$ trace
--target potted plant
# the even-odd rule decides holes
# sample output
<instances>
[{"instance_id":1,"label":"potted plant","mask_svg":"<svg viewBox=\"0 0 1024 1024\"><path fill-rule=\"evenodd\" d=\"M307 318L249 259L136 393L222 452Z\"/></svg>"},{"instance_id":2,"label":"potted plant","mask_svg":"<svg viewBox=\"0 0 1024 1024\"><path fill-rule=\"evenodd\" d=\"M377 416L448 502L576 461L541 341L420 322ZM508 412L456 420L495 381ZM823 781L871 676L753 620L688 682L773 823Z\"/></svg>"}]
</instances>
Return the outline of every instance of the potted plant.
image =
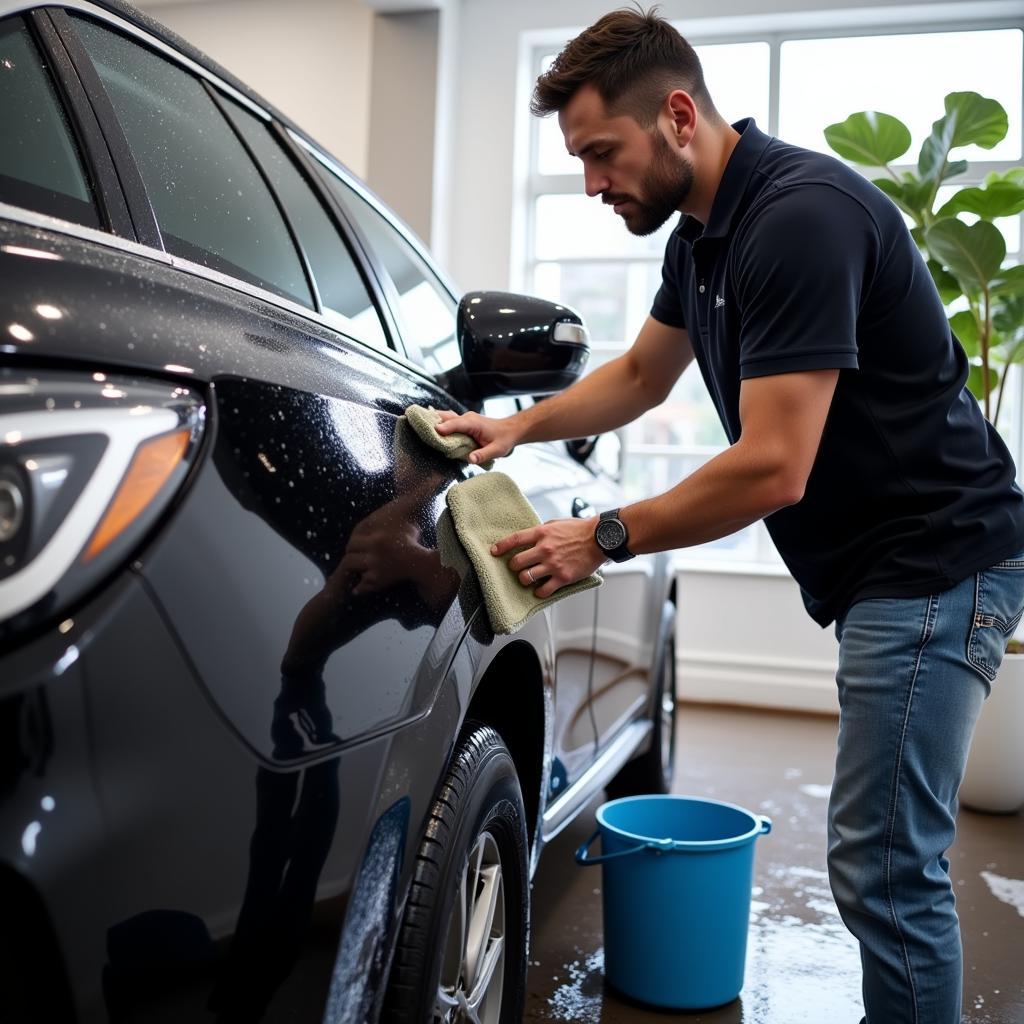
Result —
<instances>
[{"instance_id":1,"label":"potted plant","mask_svg":"<svg viewBox=\"0 0 1024 1024\"><path fill-rule=\"evenodd\" d=\"M824 130L828 145L843 159L886 172L872 181L894 201L912 223L911 232L920 248L947 310L952 331L963 346L971 363L968 385L989 421L998 429L1008 375L1013 365L1024 363L1024 265L1006 266L1006 240L992 221L1024 212L1024 166L988 175L981 186L961 188L939 205L938 194L948 180L964 173L968 162L949 158L952 151L973 143L989 150L1005 137L1008 127L1007 113L998 102L973 92L954 92L944 97L945 112L919 150L916 169L898 172L892 168L911 148L911 131L892 115L873 111L858 112ZM1012 813L1024 805L1024 655L1016 641L1012 642L977 725L959 800L973 809Z\"/></svg>"}]
</instances>

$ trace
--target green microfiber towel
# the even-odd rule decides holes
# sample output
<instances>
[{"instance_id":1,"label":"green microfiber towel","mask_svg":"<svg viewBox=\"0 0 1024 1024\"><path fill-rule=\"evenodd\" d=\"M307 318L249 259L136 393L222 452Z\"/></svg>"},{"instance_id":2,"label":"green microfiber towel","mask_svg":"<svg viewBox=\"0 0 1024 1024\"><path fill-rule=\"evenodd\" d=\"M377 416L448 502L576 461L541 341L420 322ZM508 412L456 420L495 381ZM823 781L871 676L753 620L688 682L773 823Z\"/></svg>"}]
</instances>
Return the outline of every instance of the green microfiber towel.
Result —
<instances>
[{"instance_id":1,"label":"green microfiber towel","mask_svg":"<svg viewBox=\"0 0 1024 1024\"><path fill-rule=\"evenodd\" d=\"M537 598L534 589L521 585L516 573L509 569L506 563L516 552L511 550L505 557L497 558L490 553L491 544L516 531L540 525L541 521L514 481L503 472L476 475L450 488L445 495L457 534L476 571L493 630L497 634L513 633L533 614L556 601L601 584L602 579L598 572L560 589L547 598Z\"/></svg>"},{"instance_id":2,"label":"green microfiber towel","mask_svg":"<svg viewBox=\"0 0 1024 1024\"><path fill-rule=\"evenodd\" d=\"M423 442L452 459L463 459L478 446L472 437L463 433L439 435L434 427L441 421L440 413L431 407L423 407L415 404L408 407L405 412L405 418ZM480 464L485 469L490 469L494 463L493 459Z\"/></svg>"}]
</instances>

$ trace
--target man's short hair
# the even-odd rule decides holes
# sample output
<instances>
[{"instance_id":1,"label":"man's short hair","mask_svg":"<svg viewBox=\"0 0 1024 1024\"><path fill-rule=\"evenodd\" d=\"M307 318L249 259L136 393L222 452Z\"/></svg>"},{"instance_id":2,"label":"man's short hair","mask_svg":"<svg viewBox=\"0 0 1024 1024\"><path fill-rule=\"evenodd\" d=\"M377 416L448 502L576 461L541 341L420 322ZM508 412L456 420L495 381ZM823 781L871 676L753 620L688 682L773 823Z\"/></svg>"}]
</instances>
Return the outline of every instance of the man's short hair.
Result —
<instances>
[{"instance_id":1,"label":"man's short hair","mask_svg":"<svg viewBox=\"0 0 1024 1024\"><path fill-rule=\"evenodd\" d=\"M639 9L618 9L607 14L566 44L547 71L538 78L531 102L531 111L540 118L562 110L581 86L588 83L595 86L609 112L615 115L628 114L644 127L653 126L664 98L675 88L689 93L704 116L720 120L705 84L701 64L692 46L653 8L646 12Z\"/></svg>"}]
</instances>

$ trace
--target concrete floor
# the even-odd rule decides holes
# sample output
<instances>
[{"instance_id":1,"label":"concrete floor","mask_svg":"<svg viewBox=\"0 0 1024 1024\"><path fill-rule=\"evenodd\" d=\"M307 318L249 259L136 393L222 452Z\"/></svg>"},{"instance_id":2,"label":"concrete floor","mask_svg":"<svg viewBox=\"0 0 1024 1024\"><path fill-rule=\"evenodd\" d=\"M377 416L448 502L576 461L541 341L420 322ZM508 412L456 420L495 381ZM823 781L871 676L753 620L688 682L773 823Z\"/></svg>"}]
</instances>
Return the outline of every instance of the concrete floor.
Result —
<instances>
[{"instance_id":1,"label":"concrete floor","mask_svg":"<svg viewBox=\"0 0 1024 1024\"><path fill-rule=\"evenodd\" d=\"M604 987L600 867L580 868L572 853L592 833L599 798L545 849L534 881L532 946L525 1020L530 1021L572 1021L581 1024L631 1024L678 1019L710 1024L855 1024L861 1019L859 948L840 920L828 886L825 859L825 817L838 723L836 718L684 704L679 709L675 792L724 800L772 817L773 831L756 842L755 877L744 986L738 999L723 1008L695 1013L664 1013L631 1004ZM1024 1024L1024 814L996 816L961 810L958 839L949 854L965 948L964 1024Z\"/></svg>"}]
</instances>

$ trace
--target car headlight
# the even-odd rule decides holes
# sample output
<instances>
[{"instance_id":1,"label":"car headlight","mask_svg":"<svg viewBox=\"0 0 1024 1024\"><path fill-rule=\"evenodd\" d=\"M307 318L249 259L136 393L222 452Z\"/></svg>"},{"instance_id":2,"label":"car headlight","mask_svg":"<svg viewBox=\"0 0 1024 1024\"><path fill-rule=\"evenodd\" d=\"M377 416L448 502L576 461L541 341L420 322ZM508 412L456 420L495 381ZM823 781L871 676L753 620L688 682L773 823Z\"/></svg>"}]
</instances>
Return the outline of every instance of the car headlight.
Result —
<instances>
[{"instance_id":1,"label":"car headlight","mask_svg":"<svg viewBox=\"0 0 1024 1024\"><path fill-rule=\"evenodd\" d=\"M64 611L130 556L171 500L198 451L205 410L200 396L190 388L114 375L8 370L0 371L0 642Z\"/></svg>"}]
</instances>

